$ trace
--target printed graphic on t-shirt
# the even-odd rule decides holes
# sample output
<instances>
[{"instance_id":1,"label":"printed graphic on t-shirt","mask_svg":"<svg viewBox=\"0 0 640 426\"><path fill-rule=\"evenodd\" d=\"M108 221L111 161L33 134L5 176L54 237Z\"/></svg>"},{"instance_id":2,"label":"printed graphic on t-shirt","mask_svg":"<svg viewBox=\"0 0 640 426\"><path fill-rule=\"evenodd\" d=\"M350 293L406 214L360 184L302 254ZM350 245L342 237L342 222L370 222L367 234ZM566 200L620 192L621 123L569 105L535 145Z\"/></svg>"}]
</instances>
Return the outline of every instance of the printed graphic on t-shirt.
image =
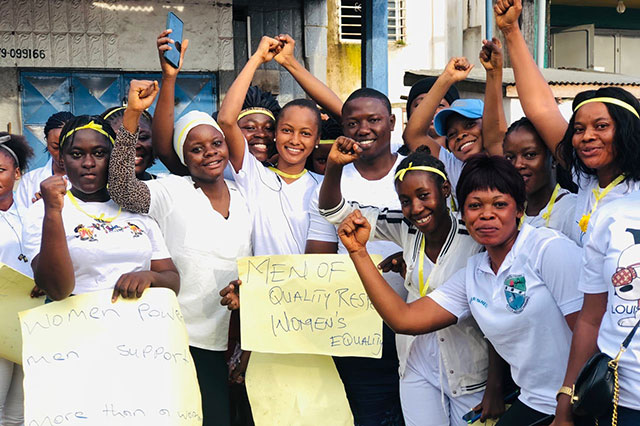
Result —
<instances>
[{"instance_id":1,"label":"printed graphic on t-shirt","mask_svg":"<svg viewBox=\"0 0 640 426\"><path fill-rule=\"evenodd\" d=\"M505 289L504 289L507 302L507 307L514 313L519 313L523 311L530 297L526 293L526 281L524 275L509 275L504 282Z\"/></svg>"},{"instance_id":2,"label":"printed graphic on t-shirt","mask_svg":"<svg viewBox=\"0 0 640 426\"><path fill-rule=\"evenodd\" d=\"M104 235L115 232L122 232L129 231L133 236L133 238L137 238L144 234L144 230L132 222L128 222L124 227L106 222L100 221L95 221L89 225L79 224L74 228L75 236L82 241L94 242L99 240L99 235L104 233Z\"/></svg>"},{"instance_id":3,"label":"printed graphic on t-shirt","mask_svg":"<svg viewBox=\"0 0 640 426\"><path fill-rule=\"evenodd\" d=\"M618 259L616 271L612 276L611 280L613 285L616 296L624 301L636 301L635 312L628 312L628 306L623 306L622 312L632 315L623 318L618 321L618 325L625 327L633 327L640 318L640 279L639 275L640 269L640 230L627 228L626 231L633 235L635 244L623 250ZM620 309L616 306L613 306L613 311L618 313Z\"/></svg>"}]
</instances>

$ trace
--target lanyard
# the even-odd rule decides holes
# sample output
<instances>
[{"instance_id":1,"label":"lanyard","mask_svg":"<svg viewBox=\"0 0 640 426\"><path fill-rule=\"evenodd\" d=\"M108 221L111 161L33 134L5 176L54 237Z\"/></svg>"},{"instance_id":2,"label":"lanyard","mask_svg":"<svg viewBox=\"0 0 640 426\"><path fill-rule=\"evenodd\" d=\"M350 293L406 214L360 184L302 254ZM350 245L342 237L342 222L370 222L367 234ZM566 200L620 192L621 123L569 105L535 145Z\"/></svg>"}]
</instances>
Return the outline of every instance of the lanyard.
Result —
<instances>
[{"instance_id":1,"label":"lanyard","mask_svg":"<svg viewBox=\"0 0 640 426\"><path fill-rule=\"evenodd\" d=\"M596 209L600 200L601 200L617 185L624 180L625 176L624 174L621 174L608 185L601 191L597 188L593 188L593 192L595 199L595 201L589 213L583 215L579 222L580 229L584 233L587 231L590 218L593 213Z\"/></svg>"},{"instance_id":2,"label":"lanyard","mask_svg":"<svg viewBox=\"0 0 640 426\"><path fill-rule=\"evenodd\" d=\"M284 178L291 179L297 179L301 177L305 174L306 174L308 170L307 169L303 169L303 171L297 174L289 174L284 172L280 170L275 167L269 166L268 169L272 171L278 175Z\"/></svg>"},{"instance_id":3,"label":"lanyard","mask_svg":"<svg viewBox=\"0 0 640 426\"><path fill-rule=\"evenodd\" d=\"M558 193L560 189L560 184L556 184L549 201L547 205L547 211L541 215L545 222L545 226L549 228L550 220L553 209L558 197ZM519 229L525 221L527 217L526 212L526 208L527 206L525 202L525 212L520 220Z\"/></svg>"},{"instance_id":4,"label":"lanyard","mask_svg":"<svg viewBox=\"0 0 640 426\"><path fill-rule=\"evenodd\" d=\"M66 192L71 202L75 208L81 212L97 221L105 223L110 223L118 217L120 216L122 210L121 206L118 211L118 212L115 216L111 217L105 218L103 213L99 216L97 216L90 214L80 207L76 199L73 195L70 190Z\"/></svg>"},{"instance_id":5,"label":"lanyard","mask_svg":"<svg viewBox=\"0 0 640 426\"><path fill-rule=\"evenodd\" d=\"M425 248L425 240L426 240L424 235L422 235L421 246L420 245L419 268L418 270L419 274L419 287L420 297L424 297L429 287L430 278L431 274L430 273L425 284L424 279L424 258L426 249Z\"/></svg>"}]
</instances>

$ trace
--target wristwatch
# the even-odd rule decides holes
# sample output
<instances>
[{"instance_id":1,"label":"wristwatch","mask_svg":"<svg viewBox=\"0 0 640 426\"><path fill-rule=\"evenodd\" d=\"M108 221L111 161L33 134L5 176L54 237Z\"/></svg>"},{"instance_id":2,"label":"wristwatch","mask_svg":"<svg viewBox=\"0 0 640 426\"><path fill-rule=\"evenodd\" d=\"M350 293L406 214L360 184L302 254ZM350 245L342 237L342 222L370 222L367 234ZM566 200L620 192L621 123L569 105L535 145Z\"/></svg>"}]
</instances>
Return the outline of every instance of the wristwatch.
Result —
<instances>
[{"instance_id":1,"label":"wristwatch","mask_svg":"<svg viewBox=\"0 0 640 426\"><path fill-rule=\"evenodd\" d=\"M570 397L571 401L573 401L574 389L574 387L564 386L562 386L558 391L556 395L556 401L560 395L563 394L567 395Z\"/></svg>"}]
</instances>

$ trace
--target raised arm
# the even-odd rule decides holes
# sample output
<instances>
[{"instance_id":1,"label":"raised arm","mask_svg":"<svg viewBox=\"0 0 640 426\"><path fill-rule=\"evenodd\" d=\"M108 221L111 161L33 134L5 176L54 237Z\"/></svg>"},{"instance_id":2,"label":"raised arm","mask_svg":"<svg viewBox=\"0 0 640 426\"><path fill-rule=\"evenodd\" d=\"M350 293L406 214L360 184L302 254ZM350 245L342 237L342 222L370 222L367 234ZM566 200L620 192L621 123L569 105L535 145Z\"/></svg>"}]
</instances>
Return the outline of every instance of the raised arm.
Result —
<instances>
[{"instance_id":1,"label":"raised arm","mask_svg":"<svg viewBox=\"0 0 640 426\"><path fill-rule=\"evenodd\" d=\"M154 152L171 173L184 176L189 174L186 166L182 164L173 147L174 114L175 98L175 85L178 74L183 65L184 55L188 46L188 40L183 41L180 51L180 62L178 70L166 62L163 55L165 51L176 48L174 41L170 37L171 30L165 30L158 36L157 45L162 72L162 78L158 100L154 114L152 128L152 141Z\"/></svg>"},{"instance_id":2,"label":"raised arm","mask_svg":"<svg viewBox=\"0 0 640 426\"><path fill-rule=\"evenodd\" d=\"M219 111L217 121L223 131L228 148L230 161L236 172L240 171L243 162L245 149L245 140L240 128L237 123L247 92L256 71L261 65L272 60L282 47L280 42L273 38L263 36L257 49L236 78L226 95Z\"/></svg>"},{"instance_id":3,"label":"raised arm","mask_svg":"<svg viewBox=\"0 0 640 426\"><path fill-rule=\"evenodd\" d=\"M301 64L296 59L294 55L295 40L287 34L280 34L277 38L283 45L282 51L273 58L288 71L305 91L314 101L333 115L338 120L341 116L343 103L337 95L327 86L313 75Z\"/></svg>"},{"instance_id":4,"label":"raised arm","mask_svg":"<svg viewBox=\"0 0 640 426\"><path fill-rule=\"evenodd\" d=\"M334 143L328 156L323 182L319 194L318 207L321 211L331 209L339 205L342 200L341 185L341 180L343 167L357 159L362 151L358 143L348 137L340 136Z\"/></svg>"},{"instance_id":5,"label":"raised arm","mask_svg":"<svg viewBox=\"0 0 640 426\"><path fill-rule=\"evenodd\" d=\"M349 253L367 293L372 303L387 325L397 333L414 335L427 333L444 328L457 322L457 318L439 305L428 296L408 304L397 294L385 280L371 259L366 249L366 245L371 228L367 220L356 210L338 227L338 234L343 244Z\"/></svg>"},{"instance_id":6,"label":"raised arm","mask_svg":"<svg viewBox=\"0 0 640 426\"><path fill-rule=\"evenodd\" d=\"M112 198L117 204L130 211L148 214L150 206L150 191L146 184L136 178L135 171L135 149L137 137L139 119L143 111L151 105L158 92L158 82L132 80L130 84L127 109L125 110L122 127L118 133L115 145L112 151L109 164L108 190Z\"/></svg>"},{"instance_id":7,"label":"raised arm","mask_svg":"<svg viewBox=\"0 0 640 426\"><path fill-rule=\"evenodd\" d=\"M484 103L482 132L484 149L491 155L503 156L502 144L507 130L507 126L503 104L502 87L503 59L501 43L496 37L491 40L493 41L483 40L483 46L479 56L481 62L486 71L485 99Z\"/></svg>"},{"instance_id":8,"label":"raised arm","mask_svg":"<svg viewBox=\"0 0 640 426\"><path fill-rule=\"evenodd\" d=\"M38 287L46 292L49 297L54 300L62 300L69 296L75 288L75 274L68 248L62 215L67 184L65 177L53 176L48 178L41 183L41 192L44 204L44 217L42 227L42 234L39 254L34 258L32 264L35 282Z\"/></svg>"},{"instance_id":9,"label":"raised arm","mask_svg":"<svg viewBox=\"0 0 640 426\"><path fill-rule=\"evenodd\" d=\"M513 68L518 96L526 116L533 124L552 153L555 155L557 146L565 133L568 125L559 109L552 92L529 51L519 27L518 20L522 10L522 0L497 0L494 8L496 15L496 24L505 37L508 52Z\"/></svg>"},{"instance_id":10,"label":"raised arm","mask_svg":"<svg viewBox=\"0 0 640 426\"><path fill-rule=\"evenodd\" d=\"M433 120L437 108L449 89L452 85L465 79L473 67L464 57L455 57L450 60L442 74L438 78L424 98L413 111L406 125L403 135L403 140L412 152L422 145L426 145L430 148L431 154L437 158L439 154L441 146L432 138L428 134L429 128Z\"/></svg>"}]
</instances>

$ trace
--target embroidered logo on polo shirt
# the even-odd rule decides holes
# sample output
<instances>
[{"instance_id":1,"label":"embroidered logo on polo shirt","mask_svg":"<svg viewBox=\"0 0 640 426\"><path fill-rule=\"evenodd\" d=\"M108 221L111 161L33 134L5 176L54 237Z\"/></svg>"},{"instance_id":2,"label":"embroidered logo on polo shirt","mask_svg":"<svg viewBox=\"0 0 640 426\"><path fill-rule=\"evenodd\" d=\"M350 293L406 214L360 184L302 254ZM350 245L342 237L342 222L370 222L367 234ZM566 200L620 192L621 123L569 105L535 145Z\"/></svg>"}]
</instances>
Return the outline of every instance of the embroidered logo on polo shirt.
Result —
<instances>
[{"instance_id":1,"label":"embroidered logo on polo shirt","mask_svg":"<svg viewBox=\"0 0 640 426\"><path fill-rule=\"evenodd\" d=\"M504 288L508 309L515 313L519 313L523 311L529 299L526 293L526 281L524 275L509 275L504 282L505 290Z\"/></svg>"}]
</instances>

